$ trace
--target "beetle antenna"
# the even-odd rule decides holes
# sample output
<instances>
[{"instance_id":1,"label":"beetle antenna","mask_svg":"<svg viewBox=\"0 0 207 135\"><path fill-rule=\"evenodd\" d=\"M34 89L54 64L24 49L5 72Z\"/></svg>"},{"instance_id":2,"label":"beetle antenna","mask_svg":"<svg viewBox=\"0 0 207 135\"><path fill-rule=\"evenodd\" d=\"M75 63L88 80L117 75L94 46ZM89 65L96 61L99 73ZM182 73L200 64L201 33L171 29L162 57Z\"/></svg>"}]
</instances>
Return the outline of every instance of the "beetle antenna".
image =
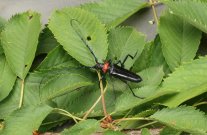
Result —
<instances>
[{"instance_id":1,"label":"beetle antenna","mask_svg":"<svg viewBox=\"0 0 207 135\"><path fill-rule=\"evenodd\" d=\"M71 25L74 30L79 37L83 42L87 48L88 48L90 52L93 56L95 60L96 63L98 63L98 60L94 53L86 41L83 37L83 35L80 30L79 32L76 27L75 28L74 24L76 21L79 25L81 23L79 21L75 19L71 19L70 22Z\"/></svg>"}]
</instances>

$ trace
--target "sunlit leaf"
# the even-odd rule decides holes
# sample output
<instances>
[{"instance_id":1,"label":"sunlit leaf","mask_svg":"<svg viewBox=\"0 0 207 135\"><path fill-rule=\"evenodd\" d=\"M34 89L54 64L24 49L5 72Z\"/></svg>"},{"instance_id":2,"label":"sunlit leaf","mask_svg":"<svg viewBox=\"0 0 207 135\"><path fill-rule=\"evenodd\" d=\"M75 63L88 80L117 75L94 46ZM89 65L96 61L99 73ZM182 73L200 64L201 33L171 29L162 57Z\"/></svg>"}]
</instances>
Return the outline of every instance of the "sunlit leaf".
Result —
<instances>
[{"instance_id":1,"label":"sunlit leaf","mask_svg":"<svg viewBox=\"0 0 207 135\"><path fill-rule=\"evenodd\" d=\"M138 84L140 86L157 86L162 82L164 75L163 68L162 66L160 67L151 67L144 70L138 73L142 78L143 81Z\"/></svg>"},{"instance_id":2,"label":"sunlit leaf","mask_svg":"<svg viewBox=\"0 0 207 135\"><path fill-rule=\"evenodd\" d=\"M137 96L144 97L144 99L141 99L134 96L133 95L130 90L129 90L125 92L120 96L117 98L115 106L115 112L119 112L124 111L131 109L140 105L142 105L151 101L155 99L163 96L166 95L174 94L176 92L168 91L157 91L157 87L155 86L146 86L138 89L133 89L134 92Z\"/></svg>"},{"instance_id":3,"label":"sunlit leaf","mask_svg":"<svg viewBox=\"0 0 207 135\"><path fill-rule=\"evenodd\" d=\"M109 43L109 50L108 59L112 59L112 61L116 61L116 63L119 59L122 63L128 54L135 58L133 59L129 57L128 58L124 65L126 69L127 68L130 68L138 57L139 57L144 48L145 42L145 36L134 29L130 27L118 27L120 28L111 29L109 33L109 39L108 37Z\"/></svg>"},{"instance_id":4,"label":"sunlit leaf","mask_svg":"<svg viewBox=\"0 0 207 135\"><path fill-rule=\"evenodd\" d=\"M43 120L52 110L52 108L46 105L41 105L37 106L25 107L23 108L15 111L5 119L5 127L2 132L2 134L7 135L11 135L15 133L15 135L21 135L26 134L30 135L31 134L38 129Z\"/></svg>"},{"instance_id":5,"label":"sunlit leaf","mask_svg":"<svg viewBox=\"0 0 207 135\"><path fill-rule=\"evenodd\" d=\"M145 128L144 127L141 131L141 135L151 135L149 129Z\"/></svg>"},{"instance_id":6,"label":"sunlit leaf","mask_svg":"<svg viewBox=\"0 0 207 135\"><path fill-rule=\"evenodd\" d=\"M52 71L50 70L46 72L42 73L43 72L38 72L30 73L27 77L25 81L25 88L24 86L25 91L24 95L23 106L35 106L42 103L46 102L49 103L52 97L53 98L59 96L70 91L72 91L72 86L74 91L77 88L82 86L82 84L86 84L84 82L83 82L79 84L76 79L76 81L66 80L62 78L65 78L70 77L70 73L74 73L78 75L83 75L87 76L82 79L82 80L86 78L86 82L87 85L91 84L91 82L90 75L85 75L83 71L77 70L67 70L63 69L59 69L56 71ZM22 80L18 79L13 89L7 97L0 103L0 118L4 118L10 114L12 112L18 108L20 91L21 87L21 81ZM50 85L49 83L53 80L53 81L58 78L63 80L65 81L59 81L59 83L55 82L55 83ZM45 94L49 91L54 92L47 95ZM53 85L52 89L47 89ZM44 83L48 81L47 85ZM74 82L74 84L70 83L68 82ZM77 85L74 88L73 86Z\"/></svg>"},{"instance_id":7,"label":"sunlit leaf","mask_svg":"<svg viewBox=\"0 0 207 135\"><path fill-rule=\"evenodd\" d=\"M200 59L194 60L190 62L185 64L177 69L176 70L176 71L171 74L170 75L169 77L165 79L160 91L174 91L179 93L167 99L163 104L169 107L175 107L186 101L203 93L207 92L207 80L206 76L207 62L207 57L201 57Z\"/></svg>"},{"instance_id":8,"label":"sunlit leaf","mask_svg":"<svg viewBox=\"0 0 207 135\"><path fill-rule=\"evenodd\" d=\"M16 76L10 68L7 62L6 61L4 54L3 54L1 55L0 56L0 75L1 73L0 80L0 101L9 95L9 94L12 89L16 79Z\"/></svg>"},{"instance_id":9,"label":"sunlit leaf","mask_svg":"<svg viewBox=\"0 0 207 135\"><path fill-rule=\"evenodd\" d=\"M182 63L187 62L193 59L196 55L197 50L200 43L202 32L197 29L190 24L176 16L169 13L166 13L165 15L160 18L159 32L162 43L162 48L165 59L169 66L172 71L174 71L176 67L179 67Z\"/></svg>"},{"instance_id":10,"label":"sunlit leaf","mask_svg":"<svg viewBox=\"0 0 207 135\"><path fill-rule=\"evenodd\" d=\"M91 134L96 132L100 127L99 125L99 121L91 119L87 119L89 120L82 121L72 127L68 129L66 129L60 134L63 135L69 135L67 134L74 135L78 135L76 134L85 135L91 135Z\"/></svg>"},{"instance_id":11,"label":"sunlit leaf","mask_svg":"<svg viewBox=\"0 0 207 135\"><path fill-rule=\"evenodd\" d=\"M173 14L174 14L182 18L183 19L206 33L207 33L207 21L206 23L207 16L207 12L203 12L207 10L207 1L205 0L178 0L174 1L170 0L160 0L163 2L170 8L170 13Z\"/></svg>"},{"instance_id":12,"label":"sunlit leaf","mask_svg":"<svg viewBox=\"0 0 207 135\"><path fill-rule=\"evenodd\" d=\"M79 116L83 116L88 109L93 105L100 96L100 90L98 87L98 81L96 86L85 87L75 91L67 94L60 97L58 97L53 100L57 105L58 107L66 110L70 112ZM108 112L112 112L114 109L115 95L113 95L118 93L119 92L114 93L116 92L108 90L107 91L105 94L105 98L107 110ZM93 110L89 116L94 117L99 116L103 116L103 111L101 102L99 102ZM88 100L89 98L91 100ZM86 101L87 99L87 102L84 101Z\"/></svg>"},{"instance_id":13,"label":"sunlit leaf","mask_svg":"<svg viewBox=\"0 0 207 135\"><path fill-rule=\"evenodd\" d=\"M25 90L23 104L25 106L31 105L34 106L38 104L40 104L39 91L39 85L41 81L44 74L40 73L32 73L34 74L29 74L25 81L25 86L24 88ZM1 100L0 107L0 119L4 119L6 117L15 110L18 109L19 99L20 92L21 88L21 80L19 79L18 78L14 86L14 87L8 96L2 101Z\"/></svg>"},{"instance_id":14,"label":"sunlit leaf","mask_svg":"<svg viewBox=\"0 0 207 135\"><path fill-rule=\"evenodd\" d=\"M153 42L150 42L146 44L144 49L142 53L138 59L136 60L132 69L135 72L139 72L148 68L153 67L163 67L164 72L167 73L169 69L167 64L165 60L163 55L161 46L162 46L159 35L157 35Z\"/></svg>"},{"instance_id":15,"label":"sunlit leaf","mask_svg":"<svg viewBox=\"0 0 207 135\"><path fill-rule=\"evenodd\" d=\"M176 135L180 135L182 131L179 131L173 128L167 127L166 127L162 129L160 133L160 135L167 135L171 134Z\"/></svg>"},{"instance_id":16,"label":"sunlit leaf","mask_svg":"<svg viewBox=\"0 0 207 135\"><path fill-rule=\"evenodd\" d=\"M6 23L6 19L5 21L4 19L0 17L0 31L1 33ZM3 49L0 41L0 56L3 52ZM1 40L1 36L0 38Z\"/></svg>"},{"instance_id":17,"label":"sunlit leaf","mask_svg":"<svg viewBox=\"0 0 207 135\"><path fill-rule=\"evenodd\" d=\"M145 7L148 6L147 2L143 0L132 0L128 1L124 0L112 0L114 1L108 0L104 0L97 3L91 3L82 5L82 9L86 9L95 14L101 21L107 25L107 27L114 27L120 24L121 23L133 14Z\"/></svg>"},{"instance_id":18,"label":"sunlit leaf","mask_svg":"<svg viewBox=\"0 0 207 135\"><path fill-rule=\"evenodd\" d=\"M189 106L190 107L185 106L181 106L181 107L170 109L166 108L159 111L152 115L151 118L153 118L162 123L178 130L185 131L190 133L199 134L207 134L207 117L204 112L199 111L194 108Z\"/></svg>"},{"instance_id":19,"label":"sunlit leaf","mask_svg":"<svg viewBox=\"0 0 207 135\"><path fill-rule=\"evenodd\" d=\"M57 40L64 48L70 55L82 64L86 66L94 66L96 63L94 58L90 51L86 46L88 45L94 53L97 58L100 63L101 61L106 59L107 52L108 48L107 39L105 28L103 24L91 13L82 9L76 8L64 8L64 9L53 12L50 18L49 27L52 32Z\"/></svg>"},{"instance_id":20,"label":"sunlit leaf","mask_svg":"<svg viewBox=\"0 0 207 135\"><path fill-rule=\"evenodd\" d=\"M28 72L35 56L35 53L38 41L38 37L40 32L41 27L40 20L40 16L38 13L29 11L21 14L18 14L12 17L6 25L1 35L2 44L8 63L15 74L22 79L24 79Z\"/></svg>"},{"instance_id":21,"label":"sunlit leaf","mask_svg":"<svg viewBox=\"0 0 207 135\"><path fill-rule=\"evenodd\" d=\"M82 75L83 74L73 73L61 73L56 75L51 77L52 76L45 77L48 79L44 80L44 84L43 81L40 88L40 97L42 101L46 101L55 97L60 96L72 90L74 90L80 88L84 86L88 86L94 84L87 77Z\"/></svg>"}]
</instances>

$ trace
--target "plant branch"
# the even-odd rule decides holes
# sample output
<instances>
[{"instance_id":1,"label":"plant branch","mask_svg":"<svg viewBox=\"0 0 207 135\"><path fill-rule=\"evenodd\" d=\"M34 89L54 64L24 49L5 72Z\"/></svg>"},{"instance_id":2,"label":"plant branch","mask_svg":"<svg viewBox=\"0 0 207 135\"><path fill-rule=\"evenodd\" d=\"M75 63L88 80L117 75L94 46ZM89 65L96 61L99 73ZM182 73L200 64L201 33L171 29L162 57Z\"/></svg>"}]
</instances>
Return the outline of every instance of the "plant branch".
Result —
<instances>
[{"instance_id":1,"label":"plant branch","mask_svg":"<svg viewBox=\"0 0 207 135\"><path fill-rule=\"evenodd\" d=\"M158 3L154 0L148 0L150 1L150 5L151 5L153 11L154 19L157 25L158 25L158 18L157 13L155 8L155 4Z\"/></svg>"},{"instance_id":2,"label":"plant branch","mask_svg":"<svg viewBox=\"0 0 207 135\"><path fill-rule=\"evenodd\" d=\"M201 102L193 104L194 107L201 105L202 105L206 104L207 106L207 101L202 101L204 102Z\"/></svg>"},{"instance_id":3,"label":"plant branch","mask_svg":"<svg viewBox=\"0 0 207 135\"><path fill-rule=\"evenodd\" d=\"M21 82L21 88L20 95L19 108L21 108L23 103L24 93L24 78Z\"/></svg>"},{"instance_id":4,"label":"plant branch","mask_svg":"<svg viewBox=\"0 0 207 135\"><path fill-rule=\"evenodd\" d=\"M59 123L67 120L69 119L64 119L60 120L49 122L42 123L41 126L46 126L52 124Z\"/></svg>"},{"instance_id":5,"label":"plant branch","mask_svg":"<svg viewBox=\"0 0 207 135\"><path fill-rule=\"evenodd\" d=\"M138 118L124 118L118 119L113 121L113 123L119 123L123 121L128 121L141 120L153 120L149 118L140 117Z\"/></svg>"},{"instance_id":6,"label":"plant branch","mask_svg":"<svg viewBox=\"0 0 207 135\"><path fill-rule=\"evenodd\" d=\"M138 129L140 129L147 126L157 123L157 121L154 121L147 123L138 127Z\"/></svg>"},{"instance_id":7,"label":"plant branch","mask_svg":"<svg viewBox=\"0 0 207 135\"><path fill-rule=\"evenodd\" d=\"M83 118L83 119L87 119L88 116L96 106L98 104L102 97L102 95L99 96L99 97L91 107L86 113ZM107 88L107 83L106 86L104 89L104 94L106 92Z\"/></svg>"},{"instance_id":8,"label":"plant branch","mask_svg":"<svg viewBox=\"0 0 207 135\"><path fill-rule=\"evenodd\" d=\"M59 108L54 108L53 112L58 112L56 113L61 114L67 116L71 118L77 123L78 123L77 120L81 121L85 119L83 119L73 115L67 111Z\"/></svg>"},{"instance_id":9,"label":"plant branch","mask_svg":"<svg viewBox=\"0 0 207 135\"><path fill-rule=\"evenodd\" d=\"M108 113L107 113L105 101L104 94L103 84L101 75L99 71L97 71L99 82L101 93L101 95L102 99L101 97L102 101L102 105L105 118L106 117L108 116Z\"/></svg>"}]
</instances>

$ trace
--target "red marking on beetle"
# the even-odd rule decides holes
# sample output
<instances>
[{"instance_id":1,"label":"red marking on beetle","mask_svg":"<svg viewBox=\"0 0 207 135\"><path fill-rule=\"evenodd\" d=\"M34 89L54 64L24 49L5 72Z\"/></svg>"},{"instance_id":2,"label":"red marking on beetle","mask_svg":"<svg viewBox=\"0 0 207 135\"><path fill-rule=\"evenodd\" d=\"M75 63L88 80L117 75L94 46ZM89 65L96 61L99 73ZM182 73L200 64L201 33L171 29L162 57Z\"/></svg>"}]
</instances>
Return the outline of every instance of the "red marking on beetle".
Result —
<instances>
[{"instance_id":1,"label":"red marking on beetle","mask_svg":"<svg viewBox=\"0 0 207 135\"><path fill-rule=\"evenodd\" d=\"M108 71L110 64L109 62L105 62L102 69L103 73L106 73Z\"/></svg>"}]
</instances>

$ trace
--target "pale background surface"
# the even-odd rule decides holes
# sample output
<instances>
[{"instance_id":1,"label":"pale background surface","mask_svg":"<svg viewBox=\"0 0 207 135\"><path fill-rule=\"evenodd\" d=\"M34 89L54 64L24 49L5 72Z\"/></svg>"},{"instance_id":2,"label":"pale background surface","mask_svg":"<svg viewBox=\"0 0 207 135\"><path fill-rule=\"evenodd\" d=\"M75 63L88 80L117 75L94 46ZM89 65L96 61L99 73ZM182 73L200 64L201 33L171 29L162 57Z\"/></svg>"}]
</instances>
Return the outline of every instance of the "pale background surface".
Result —
<instances>
[{"instance_id":1,"label":"pale background surface","mask_svg":"<svg viewBox=\"0 0 207 135\"><path fill-rule=\"evenodd\" d=\"M74 6L82 4L88 2L99 1L101 0L0 0L0 16L6 19L8 19L13 15L19 12L21 12L29 10L34 10L42 14L42 23L46 24L51 13L54 9L57 9L68 6ZM132 25L136 27L138 31L142 32L147 35L147 39L150 40L154 39L154 38L156 31L156 24L150 24L149 21L153 20L153 16L152 11L151 9L145 9L141 11L129 18L129 19L123 24ZM163 10L163 6L161 5L160 5L156 7L159 15L162 10ZM145 0L147 1L149 0Z\"/></svg>"}]
</instances>

